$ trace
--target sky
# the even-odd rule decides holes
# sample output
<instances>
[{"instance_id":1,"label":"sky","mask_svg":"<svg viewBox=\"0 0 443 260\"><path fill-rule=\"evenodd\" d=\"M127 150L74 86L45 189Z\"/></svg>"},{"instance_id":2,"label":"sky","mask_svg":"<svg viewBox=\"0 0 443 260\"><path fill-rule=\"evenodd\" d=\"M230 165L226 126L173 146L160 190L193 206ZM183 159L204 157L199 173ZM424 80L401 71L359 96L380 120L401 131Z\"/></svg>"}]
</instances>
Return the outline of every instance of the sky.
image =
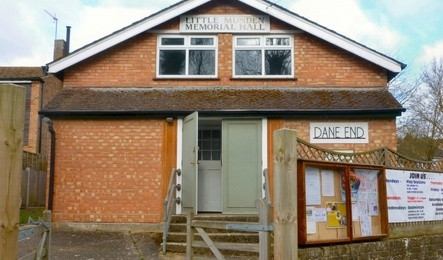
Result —
<instances>
[{"instance_id":1,"label":"sky","mask_svg":"<svg viewBox=\"0 0 443 260\"><path fill-rule=\"evenodd\" d=\"M65 39L66 35L66 26L71 26L71 51L81 47L173 4L179 0L163 0L159 1L143 0L0 0L0 66L42 66L52 61L54 38ZM287 9L404 63L408 65L406 72L412 74L419 74L432 59L438 59L443 56L443 0L437 0L277 0L270 0ZM56 27L53 17L57 18L57 34Z\"/></svg>"}]
</instances>

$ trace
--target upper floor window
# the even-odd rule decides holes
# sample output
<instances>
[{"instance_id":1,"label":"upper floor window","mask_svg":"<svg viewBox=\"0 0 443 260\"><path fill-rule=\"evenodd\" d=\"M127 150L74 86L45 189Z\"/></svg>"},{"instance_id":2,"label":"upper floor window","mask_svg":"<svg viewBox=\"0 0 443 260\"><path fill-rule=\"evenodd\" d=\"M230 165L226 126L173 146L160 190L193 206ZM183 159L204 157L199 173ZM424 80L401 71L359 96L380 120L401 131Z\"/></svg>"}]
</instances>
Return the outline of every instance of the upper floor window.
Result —
<instances>
[{"instance_id":1,"label":"upper floor window","mask_svg":"<svg viewBox=\"0 0 443 260\"><path fill-rule=\"evenodd\" d=\"M160 36L158 42L158 47L157 76L162 77L216 77L217 51L217 37L213 36L171 36Z\"/></svg>"},{"instance_id":2,"label":"upper floor window","mask_svg":"<svg viewBox=\"0 0 443 260\"><path fill-rule=\"evenodd\" d=\"M294 75L293 64L293 38L289 36L240 36L234 37L234 77L275 77L279 78L284 77L291 77Z\"/></svg>"}]
</instances>

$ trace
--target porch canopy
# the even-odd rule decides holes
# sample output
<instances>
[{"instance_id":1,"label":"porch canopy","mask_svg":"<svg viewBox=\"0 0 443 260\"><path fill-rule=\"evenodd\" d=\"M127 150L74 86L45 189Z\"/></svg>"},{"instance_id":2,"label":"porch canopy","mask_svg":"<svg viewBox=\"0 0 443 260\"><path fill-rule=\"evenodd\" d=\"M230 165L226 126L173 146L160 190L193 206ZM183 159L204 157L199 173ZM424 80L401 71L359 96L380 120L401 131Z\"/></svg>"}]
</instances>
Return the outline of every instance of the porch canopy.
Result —
<instances>
[{"instance_id":1,"label":"porch canopy","mask_svg":"<svg viewBox=\"0 0 443 260\"><path fill-rule=\"evenodd\" d=\"M331 88L247 87L172 87L134 87L66 88L54 97L51 102L44 107L40 114L53 117L62 116L113 115L135 116L140 115L163 116L178 116L187 115L195 111L205 115L225 115L288 116L351 116L368 116L393 117L401 115L405 110L385 87L363 88Z\"/></svg>"}]
</instances>

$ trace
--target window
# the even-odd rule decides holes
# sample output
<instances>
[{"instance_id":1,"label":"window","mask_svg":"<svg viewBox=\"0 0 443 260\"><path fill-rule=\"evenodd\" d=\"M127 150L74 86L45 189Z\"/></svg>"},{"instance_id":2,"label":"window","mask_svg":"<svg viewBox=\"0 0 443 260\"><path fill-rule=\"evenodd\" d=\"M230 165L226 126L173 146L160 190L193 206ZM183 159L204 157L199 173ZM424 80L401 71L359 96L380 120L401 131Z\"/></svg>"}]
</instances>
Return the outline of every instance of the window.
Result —
<instances>
[{"instance_id":1,"label":"window","mask_svg":"<svg viewBox=\"0 0 443 260\"><path fill-rule=\"evenodd\" d=\"M234 73L235 77L292 77L294 73L293 70L293 38L289 36L238 36L234 38Z\"/></svg>"},{"instance_id":2,"label":"window","mask_svg":"<svg viewBox=\"0 0 443 260\"><path fill-rule=\"evenodd\" d=\"M198 156L198 160L213 160L211 161L221 160L221 131L217 129L211 130L198 130L198 143L199 149Z\"/></svg>"},{"instance_id":3,"label":"window","mask_svg":"<svg viewBox=\"0 0 443 260\"><path fill-rule=\"evenodd\" d=\"M213 36L160 36L158 43L159 48L158 51L157 76L162 77L216 77L217 51L217 38Z\"/></svg>"}]
</instances>

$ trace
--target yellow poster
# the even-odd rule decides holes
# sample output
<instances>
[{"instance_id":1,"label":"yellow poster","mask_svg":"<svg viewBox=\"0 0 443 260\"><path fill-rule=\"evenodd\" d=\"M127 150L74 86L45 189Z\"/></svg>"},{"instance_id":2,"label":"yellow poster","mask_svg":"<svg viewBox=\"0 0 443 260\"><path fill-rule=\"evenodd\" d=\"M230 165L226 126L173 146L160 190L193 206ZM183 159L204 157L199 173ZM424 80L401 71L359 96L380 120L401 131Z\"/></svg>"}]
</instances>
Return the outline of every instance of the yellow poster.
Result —
<instances>
[{"instance_id":1,"label":"yellow poster","mask_svg":"<svg viewBox=\"0 0 443 260\"><path fill-rule=\"evenodd\" d=\"M326 223L328 228L344 228L347 226L346 217L346 204L344 203L339 203L335 202L333 203L327 203L326 209L327 215L327 223Z\"/></svg>"}]
</instances>

